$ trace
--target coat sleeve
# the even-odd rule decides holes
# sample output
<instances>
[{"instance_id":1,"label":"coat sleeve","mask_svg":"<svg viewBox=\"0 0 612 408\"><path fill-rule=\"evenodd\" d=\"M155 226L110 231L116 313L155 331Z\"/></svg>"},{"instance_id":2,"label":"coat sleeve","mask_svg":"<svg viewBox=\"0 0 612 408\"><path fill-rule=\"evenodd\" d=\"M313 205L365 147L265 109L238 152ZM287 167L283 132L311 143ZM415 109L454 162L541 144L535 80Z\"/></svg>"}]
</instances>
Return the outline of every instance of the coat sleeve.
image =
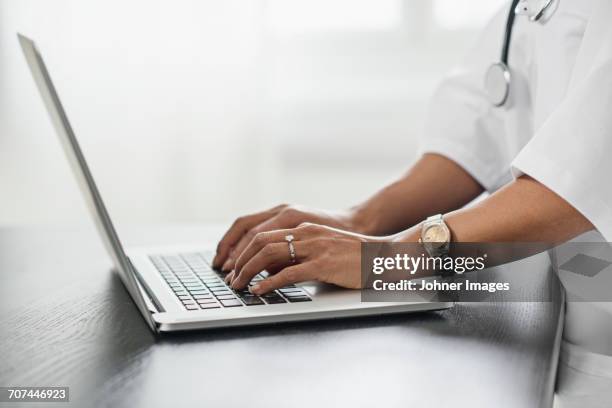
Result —
<instances>
[{"instance_id":1,"label":"coat sleeve","mask_svg":"<svg viewBox=\"0 0 612 408\"><path fill-rule=\"evenodd\" d=\"M593 57L581 56L590 59L576 62L580 66L588 66L579 76L572 79L572 83L563 101L549 117L513 161L512 168L515 177L526 174L534 178L564 199L586 217L608 241L612 242L612 29L601 30L585 39L582 47L595 50ZM604 18L608 22L612 17L612 13L607 12L592 18ZM607 22L601 26L610 26Z\"/></svg>"},{"instance_id":2,"label":"coat sleeve","mask_svg":"<svg viewBox=\"0 0 612 408\"><path fill-rule=\"evenodd\" d=\"M488 191L493 191L511 180L510 165L513 158L505 145L504 124L489 101L484 88L485 73L491 63L499 60L500 56L508 7L503 7L492 19L482 32L463 62L447 75L437 88L430 103L420 144L420 153L436 153L449 158L466 170Z\"/></svg>"}]
</instances>

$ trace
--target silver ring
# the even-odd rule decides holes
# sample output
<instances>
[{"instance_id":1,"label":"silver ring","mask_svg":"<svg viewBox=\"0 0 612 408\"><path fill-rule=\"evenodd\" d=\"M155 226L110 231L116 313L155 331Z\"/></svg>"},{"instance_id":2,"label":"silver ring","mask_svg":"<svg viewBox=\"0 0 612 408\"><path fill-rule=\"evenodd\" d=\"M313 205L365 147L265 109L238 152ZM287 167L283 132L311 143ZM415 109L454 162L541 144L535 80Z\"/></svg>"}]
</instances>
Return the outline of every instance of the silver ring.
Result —
<instances>
[{"instance_id":1,"label":"silver ring","mask_svg":"<svg viewBox=\"0 0 612 408\"><path fill-rule=\"evenodd\" d=\"M289 254L291 259L291 262L294 263L296 262L296 255L295 248L293 242L296 238L291 234L285 236L285 240L287 241L289 250Z\"/></svg>"}]
</instances>

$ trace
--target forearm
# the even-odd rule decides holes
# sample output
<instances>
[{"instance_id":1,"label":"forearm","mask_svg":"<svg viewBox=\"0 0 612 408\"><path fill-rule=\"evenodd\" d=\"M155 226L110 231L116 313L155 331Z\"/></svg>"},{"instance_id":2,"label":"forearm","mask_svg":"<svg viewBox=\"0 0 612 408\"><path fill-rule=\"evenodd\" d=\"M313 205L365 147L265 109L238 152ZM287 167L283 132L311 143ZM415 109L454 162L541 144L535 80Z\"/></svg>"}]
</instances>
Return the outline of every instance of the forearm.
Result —
<instances>
[{"instance_id":1,"label":"forearm","mask_svg":"<svg viewBox=\"0 0 612 408\"><path fill-rule=\"evenodd\" d=\"M452 211L462 207L478 196L483 190L476 180L452 160L436 154L425 154L404 176L381 190L365 202L353 209L353 218L358 232L370 235L380 235L396 233L412 226L421 221L430 215Z\"/></svg>"},{"instance_id":2,"label":"forearm","mask_svg":"<svg viewBox=\"0 0 612 408\"><path fill-rule=\"evenodd\" d=\"M446 214L444 218L451 232L453 242L484 243L533 242L552 244L560 244L592 229L593 225L579 212L562 198L532 178L523 176L476 205ZM415 242L419 239L420 230L417 226L396 235L398 241Z\"/></svg>"}]
</instances>

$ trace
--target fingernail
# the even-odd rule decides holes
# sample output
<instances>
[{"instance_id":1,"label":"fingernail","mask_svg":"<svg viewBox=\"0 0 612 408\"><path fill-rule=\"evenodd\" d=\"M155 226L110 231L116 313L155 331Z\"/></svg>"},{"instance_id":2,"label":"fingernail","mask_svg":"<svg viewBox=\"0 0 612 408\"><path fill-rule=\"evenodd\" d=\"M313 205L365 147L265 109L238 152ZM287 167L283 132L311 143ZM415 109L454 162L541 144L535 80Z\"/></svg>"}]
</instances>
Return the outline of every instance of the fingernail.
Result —
<instances>
[{"instance_id":1,"label":"fingernail","mask_svg":"<svg viewBox=\"0 0 612 408\"><path fill-rule=\"evenodd\" d=\"M228 258L221 268L223 271L227 271L231 269L231 264L232 266L233 260L230 258Z\"/></svg>"},{"instance_id":2,"label":"fingernail","mask_svg":"<svg viewBox=\"0 0 612 408\"><path fill-rule=\"evenodd\" d=\"M249 290L252 294L254 294L258 295L261 288L259 284L257 284L250 287Z\"/></svg>"}]
</instances>

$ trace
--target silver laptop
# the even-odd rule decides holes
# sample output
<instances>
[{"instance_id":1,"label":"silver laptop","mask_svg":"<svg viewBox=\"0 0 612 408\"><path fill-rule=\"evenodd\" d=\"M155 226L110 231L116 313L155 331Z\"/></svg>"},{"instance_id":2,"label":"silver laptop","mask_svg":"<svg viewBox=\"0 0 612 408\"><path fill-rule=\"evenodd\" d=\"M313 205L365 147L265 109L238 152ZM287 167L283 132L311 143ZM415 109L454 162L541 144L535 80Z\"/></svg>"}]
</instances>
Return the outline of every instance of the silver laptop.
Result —
<instances>
[{"instance_id":1,"label":"silver laptop","mask_svg":"<svg viewBox=\"0 0 612 408\"><path fill-rule=\"evenodd\" d=\"M223 274L211 268L212 248L174 245L162 248L124 248L114 228L44 62L34 42L23 35L18 34L19 41L33 76L79 185L103 240L114 262L115 269L145 320L154 332L162 332L264 324L271 323L434 310L450 307L453 303L421 301L411 302L361 302L360 290L350 290L314 283L291 285L262 296L252 295L248 290L236 291L228 287L223 280ZM266 278L266 271L254 277L252 282Z\"/></svg>"}]
</instances>

